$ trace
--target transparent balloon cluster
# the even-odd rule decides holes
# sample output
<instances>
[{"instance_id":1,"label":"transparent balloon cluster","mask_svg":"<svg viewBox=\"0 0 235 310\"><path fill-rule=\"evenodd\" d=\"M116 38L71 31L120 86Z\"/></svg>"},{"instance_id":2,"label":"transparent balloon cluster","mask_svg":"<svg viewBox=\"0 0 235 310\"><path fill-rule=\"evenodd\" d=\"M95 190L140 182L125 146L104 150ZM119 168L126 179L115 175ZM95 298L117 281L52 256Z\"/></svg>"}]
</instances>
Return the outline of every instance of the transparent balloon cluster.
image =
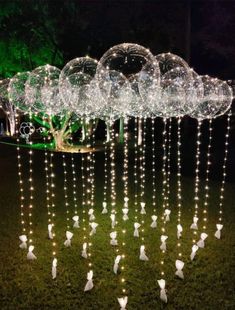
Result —
<instances>
[{"instance_id":1,"label":"transparent balloon cluster","mask_svg":"<svg viewBox=\"0 0 235 310\"><path fill-rule=\"evenodd\" d=\"M146 48L136 44L124 43L110 48L98 61L89 57L82 57L74 59L67 63L62 70L50 65L41 66L30 72L17 73L10 81L8 87L9 100L22 111L35 113L42 112L49 114L63 114L66 110L75 113L78 117L93 118L98 118L113 121L124 116L137 117L180 117L187 115L199 119L212 118L217 117L227 112L231 105L233 96L231 87L224 81L207 76L200 76L180 57L170 53L165 53L155 56Z\"/></svg>"}]
</instances>

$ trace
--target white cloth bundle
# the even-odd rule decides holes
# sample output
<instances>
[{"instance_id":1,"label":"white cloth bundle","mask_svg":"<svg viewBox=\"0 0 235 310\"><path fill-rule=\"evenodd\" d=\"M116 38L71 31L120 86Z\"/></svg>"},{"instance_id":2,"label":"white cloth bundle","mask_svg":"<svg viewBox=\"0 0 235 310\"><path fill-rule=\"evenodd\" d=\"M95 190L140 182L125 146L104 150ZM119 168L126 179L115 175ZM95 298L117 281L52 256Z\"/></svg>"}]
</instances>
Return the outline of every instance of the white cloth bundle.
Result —
<instances>
[{"instance_id":1,"label":"white cloth bundle","mask_svg":"<svg viewBox=\"0 0 235 310\"><path fill-rule=\"evenodd\" d=\"M193 245L192 247L192 251L190 257L191 260L193 260L195 256L197 251L198 251L199 247L197 245Z\"/></svg>"},{"instance_id":2,"label":"white cloth bundle","mask_svg":"<svg viewBox=\"0 0 235 310\"><path fill-rule=\"evenodd\" d=\"M71 240L73 236L73 233L69 231L66 231L66 238L67 238L65 242L64 243L65 247L70 247L71 245Z\"/></svg>"},{"instance_id":3,"label":"white cloth bundle","mask_svg":"<svg viewBox=\"0 0 235 310\"><path fill-rule=\"evenodd\" d=\"M145 246L143 245L141 245L140 248L140 254L139 259L144 261L148 261L149 259L146 254L145 250Z\"/></svg>"},{"instance_id":4,"label":"white cloth bundle","mask_svg":"<svg viewBox=\"0 0 235 310\"><path fill-rule=\"evenodd\" d=\"M129 198L128 197L124 197L124 208L128 208L128 204Z\"/></svg>"},{"instance_id":5,"label":"white cloth bundle","mask_svg":"<svg viewBox=\"0 0 235 310\"><path fill-rule=\"evenodd\" d=\"M117 246L118 244L118 242L116 238L117 236L117 232L115 231L113 232L111 232L110 235L111 241L110 239L110 244L114 246Z\"/></svg>"},{"instance_id":6,"label":"white cloth bundle","mask_svg":"<svg viewBox=\"0 0 235 310\"><path fill-rule=\"evenodd\" d=\"M145 202L141 202L140 205L141 203L141 209L140 214L146 214L145 206Z\"/></svg>"},{"instance_id":7,"label":"white cloth bundle","mask_svg":"<svg viewBox=\"0 0 235 310\"><path fill-rule=\"evenodd\" d=\"M26 235L23 235L19 236L19 238L21 242L22 243L18 246L22 249L27 249L27 236Z\"/></svg>"},{"instance_id":8,"label":"white cloth bundle","mask_svg":"<svg viewBox=\"0 0 235 310\"><path fill-rule=\"evenodd\" d=\"M138 230L140 227L142 225L136 222L134 224L134 237L139 237L139 230Z\"/></svg>"},{"instance_id":9,"label":"white cloth bundle","mask_svg":"<svg viewBox=\"0 0 235 310\"><path fill-rule=\"evenodd\" d=\"M86 259L88 257L87 252L87 243L85 243L87 242L83 243L83 247L82 251L81 256Z\"/></svg>"},{"instance_id":10,"label":"white cloth bundle","mask_svg":"<svg viewBox=\"0 0 235 310\"><path fill-rule=\"evenodd\" d=\"M55 279L57 275L57 260L55 257L52 262L52 279Z\"/></svg>"},{"instance_id":11,"label":"white cloth bundle","mask_svg":"<svg viewBox=\"0 0 235 310\"><path fill-rule=\"evenodd\" d=\"M32 246L31 244L28 249L27 258L29 260L34 260L38 258L34 255L33 251L34 249L34 248L33 244Z\"/></svg>"},{"instance_id":12,"label":"white cloth bundle","mask_svg":"<svg viewBox=\"0 0 235 310\"><path fill-rule=\"evenodd\" d=\"M167 297L165 287L165 281L164 279L160 279L159 281L158 279L158 283L160 287L160 298L163 302L167 303Z\"/></svg>"},{"instance_id":13,"label":"white cloth bundle","mask_svg":"<svg viewBox=\"0 0 235 310\"><path fill-rule=\"evenodd\" d=\"M198 230L198 224L197 226L198 218L199 217L194 216L193 218L193 222L190 227L190 229Z\"/></svg>"},{"instance_id":14,"label":"white cloth bundle","mask_svg":"<svg viewBox=\"0 0 235 310\"><path fill-rule=\"evenodd\" d=\"M205 246L205 239L209 236L205 233L201 233L200 238L200 239L197 243L198 247L200 248L204 248Z\"/></svg>"},{"instance_id":15,"label":"white cloth bundle","mask_svg":"<svg viewBox=\"0 0 235 310\"><path fill-rule=\"evenodd\" d=\"M151 218L152 218L152 222L150 226L152 228L156 228L157 226L157 221L156 223L157 219L157 216L156 215L152 215Z\"/></svg>"},{"instance_id":16,"label":"white cloth bundle","mask_svg":"<svg viewBox=\"0 0 235 310\"><path fill-rule=\"evenodd\" d=\"M107 214L108 213L107 206L107 202L103 202L102 205L103 207L102 214Z\"/></svg>"},{"instance_id":17,"label":"white cloth bundle","mask_svg":"<svg viewBox=\"0 0 235 310\"><path fill-rule=\"evenodd\" d=\"M90 236L94 235L96 233L96 229L98 225L98 223L93 222L88 224L90 225L92 229L90 233Z\"/></svg>"},{"instance_id":18,"label":"white cloth bundle","mask_svg":"<svg viewBox=\"0 0 235 310\"><path fill-rule=\"evenodd\" d=\"M126 310L126 306L128 301L128 297L126 295L125 297L119 298L117 298L120 306L121 307L120 310Z\"/></svg>"},{"instance_id":19,"label":"white cloth bundle","mask_svg":"<svg viewBox=\"0 0 235 310\"><path fill-rule=\"evenodd\" d=\"M168 238L169 237L165 235L161 235L161 237L160 237L162 244L161 242L160 248L162 251L166 251L166 241Z\"/></svg>"},{"instance_id":20,"label":"white cloth bundle","mask_svg":"<svg viewBox=\"0 0 235 310\"><path fill-rule=\"evenodd\" d=\"M175 264L177 271L175 272L175 276L176 274L179 278L184 279L184 275L182 270L184 266L184 262L180 260L176 260Z\"/></svg>"},{"instance_id":21,"label":"white cloth bundle","mask_svg":"<svg viewBox=\"0 0 235 310\"><path fill-rule=\"evenodd\" d=\"M116 224L116 222L115 218L116 218L115 214L111 214L110 217L111 221L111 225L112 229L114 229Z\"/></svg>"},{"instance_id":22,"label":"white cloth bundle","mask_svg":"<svg viewBox=\"0 0 235 310\"><path fill-rule=\"evenodd\" d=\"M94 285L93 284L93 272L91 269L87 274L87 282L84 289L84 292L88 291L92 289Z\"/></svg>"},{"instance_id":23,"label":"white cloth bundle","mask_svg":"<svg viewBox=\"0 0 235 310\"><path fill-rule=\"evenodd\" d=\"M178 224L177 227L177 237L179 240L182 235L183 228L181 224Z\"/></svg>"},{"instance_id":24,"label":"white cloth bundle","mask_svg":"<svg viewBox=\"0 0 235 310\"><path fill-rule=\"evenodd\" d=\"M116 275L118 270L119 264L119 263L121 259L122 256L121 255L117 255L114 261L113 271Z\"/></svg>"},{"instance_id":25,"label":"white cloth bundle","mask_svg":"<svg viewBox=\"0 0 235 310\"><path fill-rule=\"evenodd\" d=\"M88 210L89 220L91 222L95 220L95 217L93 213L94 213L94 208L93 210L92 208Z\"/></svg>"},{"instance_id":26,"label":"white cloth bundle","mask_svg":"<svg viewBox=\"0 0 235 310\"><path fill-rule=\"evenodd\" d=\"M170 221L170 218L171 210L167 209L165 209L164 216L165 216L165 220L166 222Z\"/></svg>"},{"instance_id":27,"label":"white cloth bundle","mask_svg":"<svg viewBox=\"0 0 235 310\"><path fill-rule=\"evenodd\" d=\"M221 231L223 227L223 225L221 224L216 224L217 231L215 233L215 237L218 239L222 238L221 237Z\"/></svg>"},{"instance_id":28,"label":"white cloth bundle","mask_svg":"<svg viewBox=\"0 0 235 310\"><path fill-rule=\"evenodd\" d=\"M124 297L118 298L118 301L120 308L121 306L120 310L126 310L126 306L128 301L128 297L126 296Z\"/></svg>"},{"instance_id":29,"label":"white cloth bundle","mask_svg":"<svg viewBox=\"0 0 235 310\"><path fill-rule=\"evenodd\" d=\"M53 239L52 226L53 228L52 224L48 224L48 235L49 239Z\"/></svg>"},{"instance_id":30,"label":"white cloth bundle","mask_svg":"<svg viewBox=\"0 0 235 310\"><path fill-rule=\"evenodd\" d=\"M79 216L78 215L74 215L76 216L72 216L74 217L72 218L74 222L73 227L75 228L79 228L80 227L79 222Z\"/></svg>"},{"instance_id":31,"label":"white cloth bundle","mask_svg":"<svg viewBox=\"0 0 235 310\"><path fill-rule=\"evenodd\" d=\"M122 209L123 215L123 220L125 221L129 219L128 215L129 209L128 208L124 208Z\"/></svg>"}]
</instances>

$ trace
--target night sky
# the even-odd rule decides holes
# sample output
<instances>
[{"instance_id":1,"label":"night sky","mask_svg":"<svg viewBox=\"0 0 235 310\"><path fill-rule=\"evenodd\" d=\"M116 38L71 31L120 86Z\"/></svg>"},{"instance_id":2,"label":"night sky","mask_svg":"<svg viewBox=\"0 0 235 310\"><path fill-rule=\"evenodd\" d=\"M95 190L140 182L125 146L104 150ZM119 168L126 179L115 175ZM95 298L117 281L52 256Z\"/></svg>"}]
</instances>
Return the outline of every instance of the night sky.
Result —
<instances>
[{"instance_id":1,"label":"night sky","mask_svg":"<svg viewBox=\"0 0 235 310\"><path fill-rule=\"evenodd\" d=\"M61 1L45 0L20 0L16 1L0 1L0 34L1 38L0 49L0 76L11 76L18 71L30 70L47 62L62 68L65 63L73 58L88 54L93 57L99 59L106 50L116 44L124 42L132 42L149 47L154 54L170 51L177 54L187 60L194 69L200 74L208 74L224 79L235 79L235 38L234 34L235 26L235 1L222 0L218 1L212 0L201 1L191 0L172 1L162 0L128 0L124 1L106 0L88 0L84 1L74 0Z\"/></svg>"}]
</instances>

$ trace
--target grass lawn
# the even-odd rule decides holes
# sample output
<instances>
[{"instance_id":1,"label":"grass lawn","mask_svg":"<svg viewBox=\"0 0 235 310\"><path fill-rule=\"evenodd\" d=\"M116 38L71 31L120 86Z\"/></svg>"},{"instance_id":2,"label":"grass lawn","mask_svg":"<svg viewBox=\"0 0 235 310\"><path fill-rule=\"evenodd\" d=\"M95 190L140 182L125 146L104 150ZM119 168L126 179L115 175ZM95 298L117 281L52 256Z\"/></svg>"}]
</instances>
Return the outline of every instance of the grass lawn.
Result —
<instances>
[{"instance_id":1,"label":"grass lawn","mask_svg":"<svg viewBox=\"0 0 235 310\"><path fill-rule=\"evenodd\" d=\"M71 248L65 248L63 244L65 240L66 220L65 207L63 201L63 174L61 160L61 154L55 154L56 170L56 228L58 248L58 272L56 281L51 279L51 242L47 237L47 215L45 195L45 179L43 167L43 152L35 151L34 161L35 207L33 213L35 253L37 257L37 261L26 261L26 251L20 249L18 237L21 233L16 158L16 151L14 147L0 145L0 169L1 173L0 186L0 309L10 309L14 310L23 309L77 309L82 310L119 309L117 297L122 297L120 275L116 276L112 271L114 259L116 255L113 247L109 245L111 228L109 215L101 215L102 205L103 163L101 154L97 154L96 202L95 209L96 222L99 223L97 234L92 237L91 260L94 273L94 288L89 292L83 292L86 281L86 273L89 271L87 261L80 256L83 241L81 229L75 230ZM210 182L210 200L208 216L208 237L205 248L198 251L195 259L192 263L189 258L192 245L192 232L189 228L192 222L193 212L193 194L194 178L182 178L183 195L182 224L184 228L182 242L182 258L185 263L184 271L185 279L181 280L175 277L175 260L177 256L176 222L177 212L175 197L175 174L171 180L171 198L170 203L172 211L171 220L166 227L169 238L167 242L167 252L165 256L165 275L168 298L168 304L163 304L160 300L157 280L161 278L159 265L160 257L160 221L156 230L150 228L152 211L151 202L151 178L147 177L146 207L147 213L143 218L145 222L143 237L149 261L145 262L139 260L139 247L143 241L133 237L133 226L135 214L133 204L133 191L130 195L129 214L130 220L123 223L121 210L123 203L122 186L119 167L117 174L118 193L117 209L119 210L117 227L119 243L122 239L121 229L126 228L127 232L125 236L125 269L121 274L126 280L126 286L129 298L127 308L131 310L178 309L186 310L191 309L200 310L235 309L235 184L227 184L224 205L224 227L221 240L217 240L214 236L218 215L218 199L220 182ZM157 214L160 218L161 212L161 174L157 178ZM80 207L80 196L81 184L78 183L78 198ZM80 162L80 155L75 155L77 167ZM130 172L130 191L133 180ZM27 166L27 154L23 163ZM78 214L82 217L81 207ZM71 216L73 208L71 198ZM118 161L117 166L122 165Z\"/></svg>"}]
</instances>

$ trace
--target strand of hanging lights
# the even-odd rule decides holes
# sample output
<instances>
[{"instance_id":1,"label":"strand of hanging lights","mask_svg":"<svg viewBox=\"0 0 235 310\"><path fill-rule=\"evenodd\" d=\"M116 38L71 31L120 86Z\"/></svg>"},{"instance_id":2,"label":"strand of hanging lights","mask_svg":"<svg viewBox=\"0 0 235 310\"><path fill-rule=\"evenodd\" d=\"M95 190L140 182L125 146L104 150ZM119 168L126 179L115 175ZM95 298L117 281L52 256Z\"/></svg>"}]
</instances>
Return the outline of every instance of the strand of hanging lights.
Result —
<instances>
[{"instance_id":1,"label":"strand of hanging lights","mask_svg":"<svg viewBox=\"0 0 235 310\"><path fill-rule=\"evenodd\" d=\"M227 118L227 125L225 137L224 150L224 156L222 168L222 179L220 189L219 204L218 221L216 225L216 229L215 236L218 240L219 239L221 238L221 232L223 228L223 210L224 202L225 188L227 171L228 151L230 134L231 126L231 118L232 114L231 109L228 113Z\"/></svg>"}]
</instances>

